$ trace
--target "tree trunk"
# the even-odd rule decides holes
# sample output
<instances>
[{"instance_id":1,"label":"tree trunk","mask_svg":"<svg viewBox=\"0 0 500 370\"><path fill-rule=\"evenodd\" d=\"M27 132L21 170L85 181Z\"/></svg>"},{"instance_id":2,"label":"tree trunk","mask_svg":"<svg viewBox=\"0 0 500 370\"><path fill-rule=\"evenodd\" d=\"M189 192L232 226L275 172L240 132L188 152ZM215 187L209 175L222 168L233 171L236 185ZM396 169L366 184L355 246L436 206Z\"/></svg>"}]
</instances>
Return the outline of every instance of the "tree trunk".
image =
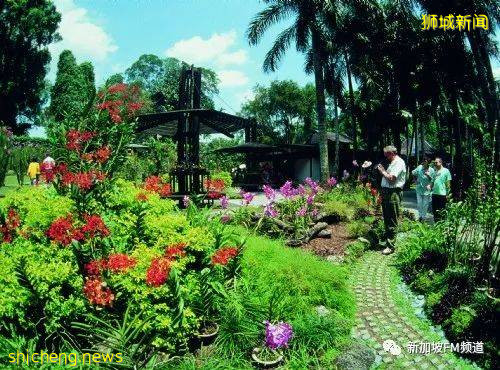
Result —
<instances>
[{"instance_id":1,"label":"tree trunk","mask_svg":"<svg viewBox=\"0 0 500 370\"><path fill-rule=\"evenodd\" d=\"M339 170L339 134L340 124L339 120L338 113L337 99L334 92L333 96L332 94L334 105L335 127L335 163L334 172L337 177L340 175Z\"/></svg>"},{"instance_id":2,"label":"tree trunk","mask_svg":"<svg viewBox=\"0 0 500 370\"><path fill-rule=\"evenodd\" d=\"M344 55L345 59L347 76L348 77L349 95L350 109L352 128L353 152L355 158L357 153L358 148L357 137L357 126L356 119L354 111L354 97L352 81L352 77L350 65L347 50L344 50Z\"/></svg>"},{"instance_id":3,"label":"tree trunk","mask_svg":"<svg viewBox=\"0 0 500 370\"><path fill-rule=\"evenodd\" d=\"M316 98L318 122L318 129L320 161L320 177L321 181L326 181L329 177L328 143L327 138L326 116L325 105L325 97L324 80L322 63L320 54L319 35L316 30L312 30L312 38L313 58L316 92Z\"/></svg>"}]
</instances>

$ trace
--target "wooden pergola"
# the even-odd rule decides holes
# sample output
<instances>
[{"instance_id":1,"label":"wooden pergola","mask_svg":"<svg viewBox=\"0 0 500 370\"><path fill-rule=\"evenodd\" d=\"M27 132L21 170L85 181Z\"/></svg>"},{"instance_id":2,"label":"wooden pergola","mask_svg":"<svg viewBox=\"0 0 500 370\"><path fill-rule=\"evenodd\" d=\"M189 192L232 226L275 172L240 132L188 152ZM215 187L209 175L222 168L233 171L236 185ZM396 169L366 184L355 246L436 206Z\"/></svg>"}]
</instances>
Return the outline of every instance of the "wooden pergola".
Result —
<instances>
[{"instance_id":1,"label":"wooden pergola","mask_svg":"<svg viewBox=\"0 0 500 370\"><path fill-rule=\"evenodd\" d=\"M174 198L181 198L185 195L205 193L207 189L204 189L205 180L210 178L209 172L200 166L200 135L220 133L232 138L237 131L244 130L246 139L250 141L255 135L255 125L253 121L223 112L211 109L201 109L201 71L198 67L184 68L181 74L179 88L179 100L177 110L161 113L144 114L138 117L138 132L147 135L159 135L172 138L177 144L177 166L171 171L170 175Z\"/></svg>"}]
</instances>

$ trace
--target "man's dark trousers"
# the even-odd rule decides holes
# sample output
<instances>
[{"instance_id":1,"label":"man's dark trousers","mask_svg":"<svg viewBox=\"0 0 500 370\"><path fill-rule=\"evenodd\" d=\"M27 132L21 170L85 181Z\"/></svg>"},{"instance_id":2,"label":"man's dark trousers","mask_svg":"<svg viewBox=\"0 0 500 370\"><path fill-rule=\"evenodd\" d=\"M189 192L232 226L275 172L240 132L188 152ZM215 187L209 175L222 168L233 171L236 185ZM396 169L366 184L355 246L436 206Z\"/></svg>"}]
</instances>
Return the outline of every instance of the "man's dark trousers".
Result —
<instances>
[{"instance_id":1,"label":"man's dark trousers","mask_svg":"<svg viewBox=\"0 0 500 370\"><path fill-rule=\"evenodd\" d=\"M389 246L393 248L394 246L396 231L401 210L401 197L402 189L398 188L389 188L383 187L381 192L382 196L382 207L385 230L385 237Z\"/></svg>"}]
</instances>

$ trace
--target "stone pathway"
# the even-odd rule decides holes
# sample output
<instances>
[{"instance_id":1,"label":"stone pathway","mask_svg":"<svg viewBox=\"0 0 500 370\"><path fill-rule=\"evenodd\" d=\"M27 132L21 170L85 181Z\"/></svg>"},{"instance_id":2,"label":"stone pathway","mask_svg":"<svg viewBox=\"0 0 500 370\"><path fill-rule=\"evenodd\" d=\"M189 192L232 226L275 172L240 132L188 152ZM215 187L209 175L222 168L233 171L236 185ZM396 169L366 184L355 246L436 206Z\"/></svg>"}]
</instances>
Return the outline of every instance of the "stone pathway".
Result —
<instances>
[{"instance_id":1,"label":"stone pathway","mask_svg":"<svg viewBox=\"0 0 500 370\"><path fill-rule=\"evenodd\" d=\"M419 346L414 354L408 352L408 343L444 343L445 339L437 334L438 330L432 327L429 321L418 317L415 312L415 306L407 296L398 289L398 274L396 269L391 263L393 256L385 256L377 252L368 252L361 259L355 267L352 279L357 302L357 312L356 325L353 332L353 337L364 342L377 353L376 367L391 369L462 369L473 368L471 365L449 353L443 354L438 353L418 354ZM401 354L394 355L383 349L383 343L387 340L393 340L401 349Z\"/></svg>"}]
</instances>

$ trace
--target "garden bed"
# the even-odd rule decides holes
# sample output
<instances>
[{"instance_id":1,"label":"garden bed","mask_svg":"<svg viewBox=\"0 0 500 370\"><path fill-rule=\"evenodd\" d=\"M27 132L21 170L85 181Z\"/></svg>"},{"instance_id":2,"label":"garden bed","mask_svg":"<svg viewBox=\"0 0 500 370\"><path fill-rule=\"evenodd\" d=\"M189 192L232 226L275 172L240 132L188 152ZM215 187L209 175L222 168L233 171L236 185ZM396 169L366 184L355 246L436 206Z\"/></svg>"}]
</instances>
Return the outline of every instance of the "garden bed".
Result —
<instances>
[{"instance_id":1,"label":"garden bed","mask_svg":"<svg viewBox=\"0 0 500 370\"><path fill-rule=\"evenodd\" d=\"M308 250L321 257L336 256L344 256L346 251L347 245L354 240L349 234L347 228L347 223L342 222L329 225L326 230L330 232L331 234L329 238L315 238L302 246L303 249Z\"/></svg>"}]
</instances>

